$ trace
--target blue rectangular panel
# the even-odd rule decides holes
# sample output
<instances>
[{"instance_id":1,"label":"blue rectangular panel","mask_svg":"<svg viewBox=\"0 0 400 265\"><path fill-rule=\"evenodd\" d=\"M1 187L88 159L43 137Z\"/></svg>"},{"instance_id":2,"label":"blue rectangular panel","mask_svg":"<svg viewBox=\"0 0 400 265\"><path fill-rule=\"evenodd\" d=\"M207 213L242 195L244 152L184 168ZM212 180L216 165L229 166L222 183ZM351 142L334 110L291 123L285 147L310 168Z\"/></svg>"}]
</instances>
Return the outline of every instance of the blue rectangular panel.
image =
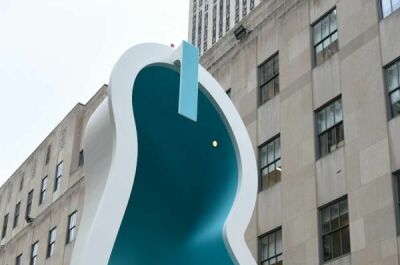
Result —
<instances>
[{"instance_id":1,"label":"blue rectangular panel","mask_svg":"<svg viewBox=\"0 0 400 265\"><path fill-rule=\"evenodd\" d=\"M183 40L182 47L182 51L181 68L180 79L179 102L179 106L178 113L194 121L197 121L198 103L198 76L199 54L198 48L184 41Z\"/></svg>"}]
</instances>

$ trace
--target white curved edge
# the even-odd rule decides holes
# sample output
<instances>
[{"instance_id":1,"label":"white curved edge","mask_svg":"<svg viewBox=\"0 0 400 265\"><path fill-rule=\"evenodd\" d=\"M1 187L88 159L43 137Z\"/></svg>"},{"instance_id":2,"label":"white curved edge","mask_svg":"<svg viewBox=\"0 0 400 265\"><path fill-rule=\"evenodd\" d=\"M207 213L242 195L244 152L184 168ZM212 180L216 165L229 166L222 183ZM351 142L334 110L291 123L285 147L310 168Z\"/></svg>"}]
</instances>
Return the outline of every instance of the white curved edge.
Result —
<instances>
[{"instance_id":1,"label":"white curved edge","mask_svg":"<svg viewBox=\"0 0 400 265\"><path fill-rule=\"evenodd\" d=\"M108 106L102 106L98 108L90 119L84 138L86 159L86 194L80 229L75 246L71 264L76 265L85 265L90 264L107 265L130 196L135 176L137 157L137 132L132 107L132 94L135 78L143 68L151 64L162 63L173 64L173 57L174 49L164 45L152 43L145 43L133 47L123 54L113 69L110 80ZM255 206L258 181L257 170L253 148L246 129L236 109L219 84L204 68L199 67L199 81L209 95L221 112L232 134L235 144L239 165L239 184L234 203L225 224L223 234L226 245L238 265L257 265L244 239L244 235L251 218ZM102 163L93 160L103 158L111 163ZM99 182L99 178L103 180L103 185L88 185ZM97 132L100 127L104 129L104 133ZM95 145L106 145L101 149ZM110 150L109 142L113 145Z\"/></svg>"}]
</instances>

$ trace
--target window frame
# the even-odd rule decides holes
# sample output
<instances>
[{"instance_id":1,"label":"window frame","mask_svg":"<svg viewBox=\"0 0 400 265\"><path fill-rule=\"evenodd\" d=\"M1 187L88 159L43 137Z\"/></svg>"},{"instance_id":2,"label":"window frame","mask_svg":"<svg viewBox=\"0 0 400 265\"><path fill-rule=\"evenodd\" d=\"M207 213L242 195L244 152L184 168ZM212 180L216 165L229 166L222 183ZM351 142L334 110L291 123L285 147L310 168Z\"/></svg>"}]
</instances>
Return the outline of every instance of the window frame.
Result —
<instances>
[{"instance_id":1,"label":"window frame","mask_svg":"<svg viewBox=\"0 0 400 265\"><path fill-rule=\"evenodd\" d=\"M319 67L318 66L323 64L327 61L335 54L339 51L339 39L337 17L337 8L338 7L334 6L322 15L315 20L311 25L311 31L310 29L311 35L312 50L313 64L312 62L313 68ZM314 27L324 19L330 15L330 14L335 11L336 11L336 30L332 32L330 32L330 22L328 26L329 28L329 34L324 39L321 34L321 38L320 42L315 43L314 36ZM317 64L317 58L316 47L321 44L328 39L330 39L333 34L337 34L337 50L335 53L331 54L329 58L325 59L322 63ZM322 35L322 30L321 28L321 33ZM331 41L330 46L332 43Z\"/></svg>"},{"instance_id":2,"label":"window frame","mask_svg":"<svg viewBox=\"0 0 400 265\"><path fill-rule=\"evenodd\" d=\"M30 216L32 211L33 199L34 189L33 189L28 192L27 200L27 204L25 212L25 220L28 217L32 217Z\"/></svg>"},{"instance_id":3,"label":"window frame","mask_svg":"<svg viewBox=\"0 0 400 265\"><path fill-rule=\"evenodd\" d=\"M390 13L385 16L384 14L383 5L383 1L385 0L379 0L378 2L380 14L379 14L381 19L384 19L390 16L397 11L400 10L400 5L398 8L394 9L393 8L393 0L389 0L390 2L390 7L391 9Z\"/></svg>"},{"instance_id":4,"label":"window frame","mask_svg":"<svg viewBox=\"0 0 400 265\"><path fill-rule=\"evenodd\" d=\"M58 191L61 187L61 179L63 175L64 165L63 160L61 160L56 166L55 178L54 185L54 192ZM61 174L58 173L61 171ZM61 166L61 170L59 170L60 168Z\"/></svg>"},{"instance_id":5,"label":"window frame","mask_svg":"<svg viewBox=\"0 0 400 265\"><path fill-rule=\"evenodd\" d=\"M35 265L37 264L37 260L39 252L39 241L37 241L31 245L31 251L30 260L29 264L31 265Z\"/></svg>"},{"instance_id":6,"label":"window frame","mask_svg":"<svg viewBox=\"0 0 400 265\"><path fill-rule=\"evenodd\" d=\"M270 56L260 64L259 64L257 68L258 82L258 107L262 106L263 105L278 95L279 95L280 91L280 65L279 54L279 50L278 50ZM272 76L265 81L261 82L262 78L261 69L263 69L263 67L267 67L267 66L270 61L272 61L272 66L273 72ZM274 95L270 98L265 99L267 100L263 100L263 88L269 84L269 83L274 82ZM277 71L278 72L274 73L275 65L275 57L277 57L278 64ZM275 79L277 79L278 87L278 91L276 91L276 88Z\"/></svg>"},{"instance_id":7,"label":"window frame","mask_svg":"<svg viewBox=\"0 0 400 265\"><path fill-rule=\"evenodd\" d=\"M77 210L73 211L68 217L67 235L66 238L66 244L68 244L74 241L76 237L77 228L77 224L78 220ZM72 220L73 220L72 217L75 216L75 221L74 225L71 226ZM74 235L72 239L71 237L72 231L74 231Z\"/></svg>"},{"instance_id":8,"label":"window frame","mask_svg":"<svg viewBox=\"0 0 400 265\"><path fill-rule=\"evenodd\" d=\"M277 257L282 257L282 264L283 262L283 239L282 226L280 226L276 228L263 234L258 237L258 264L260 265L264 265L265 261L266 262L268 263L271 260L279 258ZM274 236L275 256L269 257L267 259L263 259L262 242L263 239L272 235L273 234L275 234ZM276 233L278 232L281 231L281 240L282 244L281 248L282 248L280 253L277 254L276 252Z\"/></svg>"},{"instance_id":9,"label":"window frame","mask_svg":"<svg viewBox=\"0 0 400 265\"><path fill-rule=\"evenodd\" d=\"M40 190L39 197L39 205L42 205L46 198L47 193L48 181L48 176L46 175L43 179L42 177Z\"/></svg>"},{"instance_id":10,"label":"window frame","mask_svg":"<svg viewBox=\"0 0 400 265\"><path fill-rule=\"evenodd\" d=\"M385 91L387 102L387 109L389 116L388 120L390 120L400 116L400 113L396 115L394 115L393 106L391 100L391 95L396 92L400 91L400 57L397 57L397 58L393 60L387 64L383 67L384 83ZM398 84L397 88L396 88L391 91L389 91L389 84L387 71L390 68L397 63L398 79Z\"/></svg>"},{"instance_id":11,"label":"window frame","mask_svg":"<svg viewBox=\"0 0 400 265\"><path fill-rule=\"evenodd\" d=\"M281 144L280 133L279 133L258 147L259 167L259 191L267 190L269 188L273 186L278 183L275 178L274 184L271 185L270 186L268 182L267 188L264 189L263 177L264 177L263 173L262 173L264 169L266 169L273 165L275 165L275 170L277 170L276 165L279 161L282 162L282 157L281 149L282 145ZM274 144L274 159L273 161L269 163L268 160L268 145L272 144L273 142ZM264 148L267 147L267 163L264 167L262 164L262 149ZM276 157L275 148L275 142L278 138L279 140L279 146L280 154L279 158ZM281 164L281 172L282 170L282 163ZM282 174L279 181L280 182L281 180Z\"/></svg>"},{"instance_id":12,"label":"window frame","mask_svg":"<svg viewBox=\"0 0 400 265\"><path fill-rule=\"evenodd\" d=\"M3 224L2 228L1 239L4 239L7 235L8 226L9 218L9 213L6 213L3 218Z\"/></svg>"},{"instance_id":13,"label":"window frame","mask_svg":"<svg viewBox=\"0 0 400 265\"><path fill-rule=\"evenodd\" d=\"M55 245L57 238L57 227L55 226L49 231L48 238L48 242L46 254L46 258L49 258L53 256L54 254L55 249ZM54 239L53 236L53 232L54 234Z\"/></svg>"},{"instance_id":14,"label":"window frame","mask_svg":"<svg viewBox=\"0 0 400 265\"><path fill-rule=\"evenodd\" d=\"M20 213L21 207L21 201L20 201L16 204L14 214L13 226L13 229L17 227L18 226Z\"/></svg>"},{"instance_id":15,"label":"window frame","mask_svg":"<svg viewBox=\"0 0 400 265\"><path fill-rule=\"evenodd\" d=\"M15 260L15 264L18 265L22 265L22 261L23 253L20 253L20 254L16 256Z\"/></svg>"},{"instance_id":16,"label":"window frame","mask_svg":"<svg viewBox=\"0 0 400 265\"><path fill-rule=\"evenodd\" d=\"M341 94L330 100L314 111L315 128L316 140L316 146L317 150L316 151L317 157L316 161L323 158L344 146L345 145L344 128L344 118L343 105L342 96ZM318 115L324 110L325 110L335 103L340 100L341 102L341 112L342 117L341 121L333 124L332 126L325 128L323 132L319 132L319 126ZM341 125L343 129L343 138L342 142L344 143L340 146L339 145L340 142L336 142L337 148L333 151L329 151L325 154L321 154L320 137L325 134L327 134L334 130L338 129Z\"/></svg>"},{"instance_id":17,"label":"window frame","mask_svg":"<svg viewBox=\"0 0 400 265\"><path fill-rule=\"evenodd\" d=\"M348 195L343 195L345 196L340 197L318 208L318 218L319 222L318 225L319 229L320 255L321 263L324 264L331 262L334 260L339 259L343 257L351 254L351 244L350 221L350 211L348 201ZM325 209L329 209L329 220L330 226L332 222L331 213L331 207L336 206L334 205L338 205L338 228L334 229L330 228L330 231L326 233L323 233L323 225L322 220L323 222L322 214ZM332 235L339 232L340 236L340 247L341 253L339 256L333 257L333 242ZM342 226L341 226L340 222L342 217L340 213L340 203L346 200L347 206L347 212L344 214L347 214L347 224ZM323 242L325 237L331 237L330 244L331 255L330 259L325 260L324 253L324 246ZM343 254L343 243L341 231L348 229L349 245L349 251Z\"/></svg>"}]
</instances>

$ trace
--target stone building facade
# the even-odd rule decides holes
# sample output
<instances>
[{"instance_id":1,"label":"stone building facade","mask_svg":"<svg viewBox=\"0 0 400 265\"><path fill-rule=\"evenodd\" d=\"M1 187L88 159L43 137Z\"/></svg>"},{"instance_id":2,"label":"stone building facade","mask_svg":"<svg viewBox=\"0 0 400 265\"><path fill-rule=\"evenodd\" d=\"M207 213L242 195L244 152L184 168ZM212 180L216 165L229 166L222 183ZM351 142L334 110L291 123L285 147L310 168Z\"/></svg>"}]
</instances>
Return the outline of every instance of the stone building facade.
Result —
<instances>
[{"instance_id":1,"label":"stone building facade","mask_svg":"<svg viewBox=\"0 0 400 265\"><path fill-rule=\"evenodd\" d=\"M89 117L106 96L106 90L107 86L103 86L86 105L77 104L70 112L15 172L0 188L0 265L47 265L52 264L57 265L70 264L70 259L78 227L81 210L83 205L84 183L82 141L84 129Z\"/></svg>"},{"instance_id":2,"label":"stone building facade","mask_svg":"<svg viewBox=\"0 0 400 265\"><path fill-rule=\"evenodd\" d=\"M386 0L264 0L246 17L240 22L250 33L238 42L232 32L228 33L201 56L201 63L224 87L241 114L246 125L258 157L260 169L260 187L256 209L246 235L247 240L254 256L261 264L299 264L303 265L326 264L399 264L399 215L398 174L400 167L400 94L399 86L400 30L400 1Z\"/></svg>"}]
</instances>

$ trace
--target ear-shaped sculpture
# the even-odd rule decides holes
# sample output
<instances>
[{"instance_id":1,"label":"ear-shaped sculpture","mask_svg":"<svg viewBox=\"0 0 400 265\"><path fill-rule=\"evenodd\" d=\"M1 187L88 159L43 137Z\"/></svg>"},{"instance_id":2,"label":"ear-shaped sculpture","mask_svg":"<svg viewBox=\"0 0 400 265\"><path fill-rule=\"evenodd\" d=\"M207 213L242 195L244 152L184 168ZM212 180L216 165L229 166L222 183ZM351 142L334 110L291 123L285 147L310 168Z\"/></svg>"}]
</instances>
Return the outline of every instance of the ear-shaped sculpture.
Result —
<instances>
[{"instance_id":1,"label":"ear-shaped sculpture","mask_svg":"<svg viewBox=\"0 0 400 265\"><path fill-rule=\"evenodd\" d=\"M99 106L90 119L85 132L85 202L71 264L76 265L94 264L99 265L154 265L158 264L173 265L218 265L257 265L245 242L244 235L255 206L257 189L257 169L253 148L245 127L237 111L224 91L206 70L198 65L198 82L195 90L189 90L193 77L186 78L193 62L185 59L185 47L176 50L160 44L142 44L129 49L119 60L112 72L108 98Z\"/></svg>"}]
</instances>

